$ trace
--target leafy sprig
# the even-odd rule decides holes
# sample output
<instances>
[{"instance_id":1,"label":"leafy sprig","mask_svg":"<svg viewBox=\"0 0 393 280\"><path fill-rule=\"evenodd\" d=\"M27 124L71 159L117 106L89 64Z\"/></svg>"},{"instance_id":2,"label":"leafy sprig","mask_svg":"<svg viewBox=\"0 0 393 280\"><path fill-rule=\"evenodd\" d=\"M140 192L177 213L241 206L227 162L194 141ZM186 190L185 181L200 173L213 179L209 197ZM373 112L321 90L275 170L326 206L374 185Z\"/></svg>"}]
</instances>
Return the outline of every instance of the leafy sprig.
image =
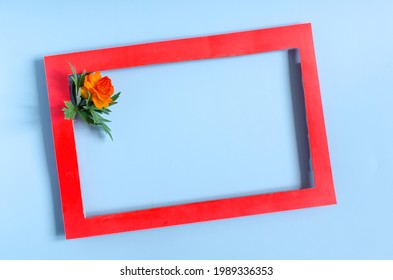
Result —
<instances>
[{"instance_id":1,"label":"leafy sprig","mask_svg":"<svg viewBox=\"0 0 393 280\"><path fill-rule=\"evenodd\" d=\"M71 101L65 101L65 107L61 110L63 110L65 119L70 120L74 120L77 115L80 119L90 125L100 126L107 135L113 140L111 130L106 123L112 122L101 115L103 114L108 115L112 111L108 108L118 103L116 100L120 97L121 91L111 96L112 102L113 103L109 103L108 107L97 108L90 98L92 97L90 92L88 92L88 98L86 99L81 96L81 89L84 85L85 78L88 73L84 70L82 74L78 75L73 65L69 62L72 74L70 77L72 81L71 92Z\"/></svg>"}]
</instances>

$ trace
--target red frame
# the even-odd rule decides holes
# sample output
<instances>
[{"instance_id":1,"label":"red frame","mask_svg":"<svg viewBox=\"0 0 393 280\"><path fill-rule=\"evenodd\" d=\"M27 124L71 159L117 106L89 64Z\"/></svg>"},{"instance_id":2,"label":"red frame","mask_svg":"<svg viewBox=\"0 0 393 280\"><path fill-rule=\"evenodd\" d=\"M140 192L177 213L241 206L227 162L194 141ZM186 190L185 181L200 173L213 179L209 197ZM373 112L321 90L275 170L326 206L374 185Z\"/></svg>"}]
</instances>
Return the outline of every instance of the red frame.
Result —
<instances>
[{"instance_id":1,"label":"red frame","mask_svg":"<svg viewBox=\"0 0 393 280\"><path fill-rule=\"evenodd\" d=\"M332 204L336 202L325 127L311 27L311 23L201 37L174 40L134 45L50 56L44 58L57 166L66 238L68 239L152 228L273 212ZM71 62L79 71L84 69L88 72L146 65L203 59L226 57L289 49L299 48L309 136L309 141L314 177L315 187L311 188L280 192L222 199L177 205L90 217L85 217L84 213L73 126L72 122L64 119L62 109L65 100L70 100L69 81L70 69L67 61Z\"/></svg>"}]
</instances>

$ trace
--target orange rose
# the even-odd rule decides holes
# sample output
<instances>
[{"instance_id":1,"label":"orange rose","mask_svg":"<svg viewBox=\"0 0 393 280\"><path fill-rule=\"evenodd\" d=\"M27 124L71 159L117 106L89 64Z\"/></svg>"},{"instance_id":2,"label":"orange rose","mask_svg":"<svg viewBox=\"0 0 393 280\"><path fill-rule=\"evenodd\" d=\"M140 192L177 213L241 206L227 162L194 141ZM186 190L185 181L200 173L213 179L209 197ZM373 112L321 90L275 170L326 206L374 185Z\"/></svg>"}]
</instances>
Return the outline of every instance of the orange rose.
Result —
<instances>
[{"instance_id":1,"label":"orange rose","mask_svg":"<svg viewBox=\"0 0 393 280\"><path fill-rule=\"evenodd\" d=\"M114 92L114 88L112 85L111 79L106 76L102 78L100 72L97 72L86 75L84 82L84 86L82 87L80 92L82 97L86 99L88 98L88 91L91 95L91 99L96 107L99 109L105 108L109 106L109 104L113 102L111 97Z\"/></svg>"}]
</instances>

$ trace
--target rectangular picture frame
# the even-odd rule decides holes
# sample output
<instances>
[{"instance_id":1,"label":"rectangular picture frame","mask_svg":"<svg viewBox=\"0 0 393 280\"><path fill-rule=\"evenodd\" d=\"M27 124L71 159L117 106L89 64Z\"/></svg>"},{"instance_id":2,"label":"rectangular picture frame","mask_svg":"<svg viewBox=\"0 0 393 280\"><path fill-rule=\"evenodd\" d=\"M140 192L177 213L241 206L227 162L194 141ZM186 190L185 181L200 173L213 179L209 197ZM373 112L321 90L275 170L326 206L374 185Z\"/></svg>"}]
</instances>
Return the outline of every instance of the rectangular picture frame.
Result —
<instances>
[{"instance_id":1,"label":"rectangular picture frame","mask_svg":"<svg viewBox=\"0 0 393 280\"><path fill-rule=\"evenodd\" d=\"M335 204L336 200L322 105L312 33L311 23L293 25L207 36L172 40L48 56L44 58L53 137L66 239L70 239L153 228L244 216ZM301 69L312 169L314 173L314 187L294 190L196 202L89 217L84 212L73 123L65 118L62 110L65 101L70 99L69 82L69 61L79 70L83 69L89 72L111 70L115 69L194 60L219 58L244 55L290 49L299 49Z\"/></svg>"}]
</instances>

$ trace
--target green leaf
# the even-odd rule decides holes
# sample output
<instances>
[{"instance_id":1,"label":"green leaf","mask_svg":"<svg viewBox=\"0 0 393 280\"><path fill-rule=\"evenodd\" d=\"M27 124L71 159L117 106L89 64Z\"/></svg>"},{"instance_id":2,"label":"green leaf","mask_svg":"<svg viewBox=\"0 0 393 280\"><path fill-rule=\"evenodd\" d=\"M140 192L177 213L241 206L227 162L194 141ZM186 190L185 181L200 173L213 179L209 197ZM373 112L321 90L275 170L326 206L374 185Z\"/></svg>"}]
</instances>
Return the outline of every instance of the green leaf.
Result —
<instances>
[{"instance_id":1,"label":"green leaf","mask_svg":"<svg viewBox=\"0 0 393 280\"><path fill-rule=\"evenodd\" d=\"M84 70L82 74L79 76L78 83L78 87L82 87L84 86L84 82L86 74L86 70Z\"/></svg>"},{"instance_id":2,"label":"green leaf","mask_svg":"<svg viewBox=\"0 0 393 280\"><path fill-rule=\"evenodd\" d=\"M112 96L111 98L113 102L109 104L108 108L110 106L112 106L118 103L118 102L115 101L119 98L119 97L121 93L122 92L118 92L118 93Z\"/></svg>"},{"instance_id":3,"label":"green leaf","mask_svg":"<svg viewBox=\"0 0 393 280\"><path fill-rule=\"evenodd\" d=\"M73 75L76 76L77 75L76 72L75 68L68 60L68 63L71 69Z\"/></svg>"},{"instance_id":4,"label":"green leaf","mask_svg":"<svg viewBox=\"0 0 393 280\"><path fill-rule=\"evenodd\" d=\"M106 123L111 122L111 121L100 116L101 118L101 123L105 123L106 121Z\"/></svg>"},{"instance_id":5,"label":"green leaf","mask_svg":"<svg viewBox=\"0 0 393 280\"><path fill-rule=\"evenodd\" d=\"M118 92L118 93L112 96L111 98L114 103L119 97L121 93L122 92Z\"/></svg>"},{"instance_id":6,"label":"green leaf","mask_svg":"<svg viewBox=\"0 0 393 280\"><path fill-rule=\"evenodd\" d=\"M94 108L89 108L89 111L95 125L96 123L96 125L100 124L100 117L97 112L92 109Z\"/></svg>"},{"instance_id":7,"label":"green leaf","mask_svg":"<svg viewBox=\"0 0 393 280\"><path fill-rule=\"evenodd\" d=\"M80 88L78 88L76 94L76 105L77 103L79 107L81 104L82 99L80 93Z\"/></svg>"},{"instance_id":8,"label":"green leaf","mask_svg":"<svg viewBox=\"0 0 393 280\"><path fill-rule=\"evenodd\" d=\"M106 108L102 108L101 112L107 115L110 115L108 114L112 111Z\"/></svg>"},{"instance_id":9,"label":"green leaf","mask_svg":"<svg viewBox=\"0 0 393 280\"><path fill-rule=\"evenodd\" d=\"M97 108L93 103L91 106L91 107L94 111L100 114L102 113L106 114L110 114L108 113L113 112L107 108L100 108L102 109Z\"/></svg>"},{"instance_id":10,"label":"green leaf","mask_svg":"<svg viewBox=\"0 0 393 280\"><path fill-rule=\"evenodd\" d=\"M64 116L66 120L74 119L77 112L77 108L69 101L65 101L64 104L65 102L66 107L63 107Z\"/></svg>"},{"instance_id":11,"label":"green leaf","mask_svg":"<svg viewBox=\"0 0 393 280\"><path fill-rule=\"evenodd\" d=\"M104 123L101 123L100 125L104 131L111 139L113 142L113 139L110 128Z\"/></svg>"},{"instance_id":12,"label":"green leaf","mask_svg":"<svg viewBox=\"0 0 393 280\"><path fill-rule=\"evenodd\" d=\"M88 111L82 110L78 110L77 112L79 117L88 124L91 125L93 125L94 124L92 119L91 119L89 114Z\"/></svg>"},{"instance_id":13,"label":"green leaf","mask_svg":"<svg viewBox=\"0 0 393 280\"><path fill-rule=\"evenodd\" d=\"M77 85L78 81L77 83L77 78L73 75L71 75L71 78L74 83L74 85Z\"/></svg>"},{"instance_id":14,"label":"green leaf","mask_svg":"<svg viewBox=\"0 0 393 280\"><path fill-rule=\"evenodd\" d=\"M113 137L112 137L110 128L105 124L108 122L110 122L110 120L108 120L102 117L99 112L96 112L91 106L88 112L89 112L92 118L94 126L95 125L99 125L109 137L113 140Z\"/></svg>"}]
</instances>

